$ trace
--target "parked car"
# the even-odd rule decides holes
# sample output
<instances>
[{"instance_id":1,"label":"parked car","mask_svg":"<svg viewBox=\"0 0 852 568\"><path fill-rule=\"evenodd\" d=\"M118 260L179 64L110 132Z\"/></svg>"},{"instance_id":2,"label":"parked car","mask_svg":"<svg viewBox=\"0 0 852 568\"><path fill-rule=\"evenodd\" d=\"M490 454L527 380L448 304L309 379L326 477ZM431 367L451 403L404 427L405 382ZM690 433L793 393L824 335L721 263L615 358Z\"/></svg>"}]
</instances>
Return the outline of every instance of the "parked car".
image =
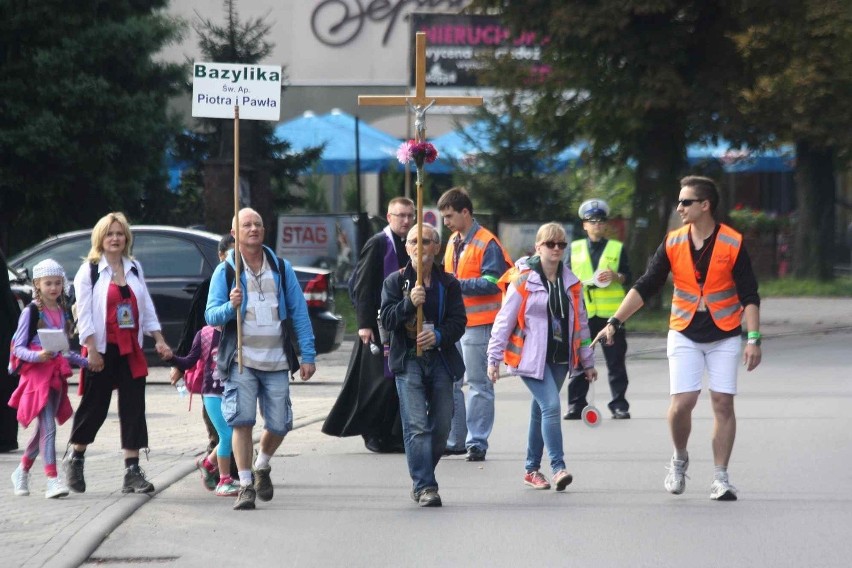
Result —
<instances>
[{"instance_id":1,"label":"parked car","mask_svg":"<svg viewBox=\"0 0 852 568\"><path fill-rule=\"evenodd\" d=\"M12 269L8 267L7 271L11 290L18 304L20 309L22 309L32 301L33 293L32 287L25 276L16 272Z\"/></svg>"},{"instance_id":2,"label":"parked car","mask_svg":"<svg viewBox=\"0 0 852 568\"><path fill-rule=\"evenodd\" d=\"M140 225L133 227L133 257L140 261L167 343L173 347L177 347L194 294L201 282L210 277L218 264L217 247L221 236L205 231L166 226ZM339 347L343 339L344 325L342 317L334 313L334 276L331 271L317 268L293 266L305 297L313 328L317 353L331 352ZM53 259L63 266L69 279L73 278L91 247L91 229L70 232L49 238L9 259L9 265L29 277L35 264L47 258ZM149 360L155 360L152 338L145 338L145 350Z\"/></svg>"}]
</instances>

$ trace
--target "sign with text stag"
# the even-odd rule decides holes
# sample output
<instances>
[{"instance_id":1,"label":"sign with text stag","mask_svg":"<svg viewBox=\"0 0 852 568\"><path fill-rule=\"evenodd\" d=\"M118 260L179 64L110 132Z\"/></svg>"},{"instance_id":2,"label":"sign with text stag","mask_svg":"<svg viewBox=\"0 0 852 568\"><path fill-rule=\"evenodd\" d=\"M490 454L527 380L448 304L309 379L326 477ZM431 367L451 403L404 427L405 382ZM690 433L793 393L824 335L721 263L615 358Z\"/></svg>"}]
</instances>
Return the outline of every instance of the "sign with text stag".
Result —
<instances>
[{"instance_id":1,"label":"sign with text stag","mask_svg":"<svg viewBox=\"0 0 852 568\"><path fill-rule=\"evenodd\" d=\"M276 121L280 120L282 70L280 66L194 62L193 67L193 90L192 117L233 119L235 115L235 107L239 107L239 118L243 119Z\"/></svg>"}]
</instances>

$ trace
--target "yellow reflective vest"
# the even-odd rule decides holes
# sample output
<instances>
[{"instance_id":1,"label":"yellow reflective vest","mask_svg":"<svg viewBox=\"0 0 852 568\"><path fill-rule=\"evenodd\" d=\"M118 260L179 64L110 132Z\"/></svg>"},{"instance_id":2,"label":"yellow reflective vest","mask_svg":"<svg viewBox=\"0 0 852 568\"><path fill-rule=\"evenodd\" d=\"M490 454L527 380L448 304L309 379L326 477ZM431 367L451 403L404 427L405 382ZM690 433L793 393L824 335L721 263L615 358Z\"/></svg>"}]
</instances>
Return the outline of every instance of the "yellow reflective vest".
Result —
<instances>
[{"instance_id":1,"label":"yellow reflective vest","mask_svg":"<svg viewBox=\"0 0 852 568\"><path fill-rule=\"evenodd\" d=\"M622 284L614 280L606 288L599 288L593 284L589 285L584 284L585 298L588 317L597 317L608 318L614 315L625 295L625 291ZM587 239L582 239L571 242L571 269L581 282L593 280L594 272ZM623 243L609 239L599 260L598 269L608 268L617 273L623 248Z\"/></svg>"}]
</instances>

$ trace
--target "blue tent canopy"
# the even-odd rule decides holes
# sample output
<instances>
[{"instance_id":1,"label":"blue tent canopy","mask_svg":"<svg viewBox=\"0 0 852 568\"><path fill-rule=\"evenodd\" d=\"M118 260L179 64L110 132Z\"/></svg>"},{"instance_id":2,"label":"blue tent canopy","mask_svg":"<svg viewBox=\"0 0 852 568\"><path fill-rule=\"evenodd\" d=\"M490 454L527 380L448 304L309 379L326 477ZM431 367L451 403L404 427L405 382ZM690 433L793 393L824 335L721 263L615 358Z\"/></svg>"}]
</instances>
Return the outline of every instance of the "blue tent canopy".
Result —
<instances>
[{"instance_id":1,"label":"blue tent canopy","mask_svg":"<svg viewBox=\"0 0 852 568\"><path fill-rule=\"evenodd\" d=\"M727 173L787 173L795 170L795 151L792 145L782 145L778 148L759 151L754 151L747 148L733 148L731 144L723 139L716 144L693 144L687 147L687 160L690 166L708 160L719 160L722 164L723 170Z\"/></svg>"},{"instance_id":2,"label":"blue tent canopy","mask_svg":"<svg viewBox=\"0 0 852 568\"><path fill-rule=\"evenodd\" d=\"M332 112L319 116L309 110L299 117L278 125L275 130L275 136L290 143L293 152L300 152L310 147L326 144L316 171L320 173L333 174L343 174L356 171L355 117L336 109ZM379 172L388 168L389 162L396 162L396 151L402 141L361 121L358 128L359 136L360 168L362 172Z\"/></svg>"},{"instance_id":3,"label":"blue tent canopy","mask_svg":"<svg viewBox=\"0 0 852 568\"><path fill-rule=\"evenodd\" d=\"M427 166L427 170L433 173L450 173L456 169L454 163L464 166L466 162L474 161L477 154L482 151L490 151L489 142L488 123L484 121L478 121L465 126L461 131L455 130L430 140L438 152L438 158L434 163ZM579 161L586 144L580 143L565 149L546 163L541 163L541 170L553 172L562 171ZM538 146L538 142L533 139L529 139L524 146L531 148ZM482 140L480 147L470 143L469 138L475 140Z\"/></svg>"}]
</instances>

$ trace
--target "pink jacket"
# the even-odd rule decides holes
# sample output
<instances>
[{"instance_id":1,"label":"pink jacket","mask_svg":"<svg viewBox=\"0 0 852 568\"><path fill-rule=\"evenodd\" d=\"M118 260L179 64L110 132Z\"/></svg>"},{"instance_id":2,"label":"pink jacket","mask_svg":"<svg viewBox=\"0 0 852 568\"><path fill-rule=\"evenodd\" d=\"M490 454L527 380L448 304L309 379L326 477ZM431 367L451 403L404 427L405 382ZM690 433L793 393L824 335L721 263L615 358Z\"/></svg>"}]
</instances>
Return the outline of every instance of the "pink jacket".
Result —
<instances>
[{"instance_id":1,"label":"pink jacket","mask_svg":"<svg viewBox=\"0 0 852 568\"><path fill-rule=\"evenodd\" d=\"M526 334L518 368L508 367L510 374L543 380L548 341L547 290L537 271L531 269L526 285L529 294L525 310ZM503 353L509 338L517 323L522 297L513 283L508 288L503 304L495 320L487 350L488 365L499 365L503 360ZM580 361L584 368L594 367L594 353L588 342L590 335L585 304L579 305L581 339L585 344L580 350ZM562 277L567 292L568 287L578 282L578 278L568 268L564 266ZM573 310L569 310L569 330L573 330ZM569 376L579 373L580 369L570 369ZM569 345L573 338L569 336Z\"/></svg>"},{"instance_id":2,"label":"pink jacket","mask_svg":"<svg viewBox=\"0 0 852 568\"><path fill-rule=\"evenodd\" d=\"M74 413L67 393L68 389L67 379L71 374L71 368L64 356L59 355L45 362L39 363L24 362L20 368L21 379L18 387L12 394L9 400L9 406L17 409L17 421L26 428L36 418L46 405L50 390L58 390L61 394L56 419L60 425L67 421Z\"/></svg>"}]
</instances>

